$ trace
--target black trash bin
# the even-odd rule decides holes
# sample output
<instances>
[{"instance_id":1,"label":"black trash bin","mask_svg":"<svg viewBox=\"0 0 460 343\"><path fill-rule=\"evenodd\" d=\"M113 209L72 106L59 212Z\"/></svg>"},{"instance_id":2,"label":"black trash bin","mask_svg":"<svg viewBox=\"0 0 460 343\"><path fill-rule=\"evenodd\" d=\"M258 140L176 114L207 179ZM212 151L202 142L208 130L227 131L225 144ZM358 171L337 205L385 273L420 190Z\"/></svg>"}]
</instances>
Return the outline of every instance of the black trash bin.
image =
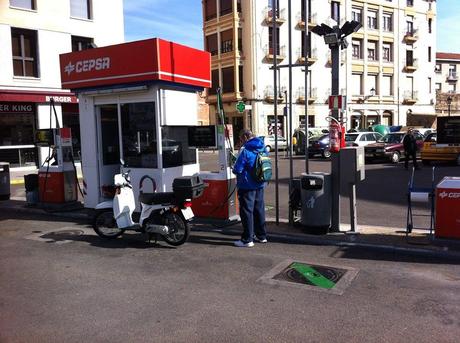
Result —
<instances>
[{"instance_id":1,"label":"black trash bin","mask_svg":"<svg viewBox=\"0 0 460 343\"><path fill-rule=\"evenodd\" d=\"M8 162L0 162L0 200L9 200L10 198L10 166Z\"/></svg>"},{"instance_id":2,"label":"black trash bin","mask_svg":"<svg viewBox=\"0 0 460 343\"><path fill-rule=\"evenodd\" d=\"M331 174L325 173L313 173L309 174L302 174L301 179L301 223L304 228L311 233L322 234L327 233L331 225L331 208L332 204L331 185Z\"/></svg>"}]
</instances>

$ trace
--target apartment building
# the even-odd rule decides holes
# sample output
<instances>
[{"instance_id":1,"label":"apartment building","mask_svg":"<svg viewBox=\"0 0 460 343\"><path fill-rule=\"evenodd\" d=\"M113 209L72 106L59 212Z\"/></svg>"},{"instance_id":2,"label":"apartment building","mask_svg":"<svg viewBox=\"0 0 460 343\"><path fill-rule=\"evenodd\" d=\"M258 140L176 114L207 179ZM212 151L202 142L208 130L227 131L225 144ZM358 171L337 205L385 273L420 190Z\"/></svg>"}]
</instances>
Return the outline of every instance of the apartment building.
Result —
<instances>
[{"instance_id":1,"label":"apartment building","mask_svg":"<svg viewBox=\"0 0 460 343\"><path fill-rule=\"evenodd\" d=\"M124 42L123 5L122 0L111 0L109 6L107 1L99 0L0 0L0 160L9 162L14 166L35 166L44 161L49 149L37 148L34 144L33 136L35 129L50 128L50 98L54 99L56 103L55 108L60 125L71 127L74 140L74 149L78 156L80 138L77 99L74 94L61 89L59 54L94 47ZM52 118L52 127L56 121Z\"/></svg>"},{"instance_id":2,"label":"apartment building","mask_svg":"<svg viewBox=\"0 0 460 343\"><path fill-rule=\"evenodd\" d=\"M414 124L418 116L434 116L435 90L436 2L425 0L311 0L298 0L291 2L291 22L292 36L291 45L292 63L305 64L305 55L308 63L307 91L305 91L305 75L302 67L293 68L293 127L301 126L305 119L305 102L307 102L308 121L310 126L326 126L329 113L327 100L331 92L331 64L330 51L322 38L311 33L309 29L321 23L342 25L347 19L362 22L363 28L348 38L349 47L341 52L340 93L347 96L347 128L366 128L377 123L392 125ZM210 105L211 119L216 110L216 87L221 86L223 93L224 109L236 132L243 127L253 128L259 134L273 133L276 125L280 134L286 135L287 117L281 116L277 125L274 121L273 63L275 58L280 66L288 64L289 33L288 0L203 0L204 35L205 47L212 55L212 72L213 88L209 89L207 101ZM279 68L279 91L278 115L285 113L288 78L288 68ZM250 109L241 114L236 109L235 104L242 100ZM278 46L273 50L272 38L276 35ZM276 14L273 10L272 1L276 1ZM275 34L273 28L273 20L276 24ZM305 35L308 43L304 47ZM305 24L305 10L308 20Z\"/></svg>"},{"instance_id":3,"label":"apartment building","mask_svg":"<svg viewBox=\"0 0 460 343\"><path fill-rule=\"evenodd\" d=\"M436 55L436 64L435 69L436 79L435 83L436 95L436 113L439 115L460 115L460 97L457 91L458 79L458 71L460 68L460 53L452 53L438 52Z\"/></svg>"}]
</instances>

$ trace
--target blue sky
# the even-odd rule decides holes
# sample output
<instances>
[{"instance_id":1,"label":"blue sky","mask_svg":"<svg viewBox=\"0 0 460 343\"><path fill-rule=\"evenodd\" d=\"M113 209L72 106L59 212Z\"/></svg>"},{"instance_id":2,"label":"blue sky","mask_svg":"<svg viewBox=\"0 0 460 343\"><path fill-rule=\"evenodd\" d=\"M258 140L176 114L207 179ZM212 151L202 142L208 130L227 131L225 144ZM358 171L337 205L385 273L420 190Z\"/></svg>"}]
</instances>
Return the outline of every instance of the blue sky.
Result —
<instances>
[{"instance_id":1,"label":"blue sky","mask_svg":"<svg viewBox=\"0 0 460 343\"><path fill-rule=\"evenodd\" d=\"M154 37L158 37L198 48L203 48L202 19L201 0L124 0L125 28L125 37L126 41L130 41ZM444 52L456 52L460 53L460 0L437 0L437 6L438 12L437 29L438 45L437 50Z\"/></svg>"}]
</instances>

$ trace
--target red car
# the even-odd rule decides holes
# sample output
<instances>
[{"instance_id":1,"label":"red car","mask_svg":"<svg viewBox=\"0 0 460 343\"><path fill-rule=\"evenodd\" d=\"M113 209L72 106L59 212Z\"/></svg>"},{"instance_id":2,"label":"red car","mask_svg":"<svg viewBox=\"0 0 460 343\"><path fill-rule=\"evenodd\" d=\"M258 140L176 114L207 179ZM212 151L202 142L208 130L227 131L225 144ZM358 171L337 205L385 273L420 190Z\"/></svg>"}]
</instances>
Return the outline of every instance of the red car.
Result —
<instances>
[{"instance_id":1,"label":"red car","mask_svg":"<svg viewBox=\"0 0 460 343\"><path fill-rule=\"evenodd\" d=\"M366 159L370 160L385 159L389 159L393 163L398 163L403 156L404 158L404 153L403 140L406 133L404 132L392 132L394 133L389 133L375 143L365 146L365 155ZM424 138L419 132L413 132L415 137L417 145L417 155L419 155L420 151L423 146Z\"/></svg>"}]
</instances>

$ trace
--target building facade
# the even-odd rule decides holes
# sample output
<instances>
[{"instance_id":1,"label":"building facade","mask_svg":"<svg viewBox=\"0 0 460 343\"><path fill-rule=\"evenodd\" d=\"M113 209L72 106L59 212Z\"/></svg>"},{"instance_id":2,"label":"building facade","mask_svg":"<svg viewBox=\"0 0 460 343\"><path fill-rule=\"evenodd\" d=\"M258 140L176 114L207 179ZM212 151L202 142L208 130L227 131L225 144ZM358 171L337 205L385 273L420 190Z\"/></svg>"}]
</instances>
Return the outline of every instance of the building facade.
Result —
<instances>
[{"instance_id":1,"label":"building facade","mask_svg":"<svg viewBox=\"0 0 460 343\"><path fill-rule=\"evenodd\" d=\"M46 128L55 127L54 113L51 117L50 98L54 99L56 113L61 126L71 127L74 140L74 148L77 159L80 142L80 138L77 100L74 95L61 89L59 54L123 42L124 38L123 7L122 0L112 0L109 7L104 0L0 0L0 160L9 162L14 166L35 166L43 162L48 154L48 149L38 148L34 145L34 130Z\"/></svg>"},{"instance_id":2,"label":"building facade","mask_svg":"<svg viewBox=\"0 0 460 343\"><path fill-rule=\"evenodd\" d=\"M329 114L327 100L331 92L331 64L330 51L321 38L310 32L311 28L324 22L329 25L342 24L349 19L362 22L362 29L348 37L349 48L341 52L340 93L347 96L346 120L348 129L363 129L378 123L390 125L405 125L412 122L417 115L434 115L435 93L436 1L423 0L300 0L291 2L291 51L293 64L305 64L305 55L308 63L307 91L305 91L305 68L293 67L292 97L293 101L293 128L301 126L305 119L305 101L307 105L309 125L321 127L329 125L326 119ZM243 127L253 128L259 134L272 134L277 125L280 135L286 135L287 118L281 115L285 112L288 85L288 68L279 68L279 92L278 112L281 116L278 125L274 124L274 73L272 69L274 58L281 67L289 63L289 35L288 0L277 0L277 13L272 10L272 0L263 1L247 0L203 0L204 36L206 49L212 54L212 70L213 88L209 89L207 100L210 105L211 119L216 110L216 87L220 86L223 93L224 110L236 132ZM242 101L251 108L240 114L235 108L237 101ZM278 45L274 50L272 40L276 34ZM273 19L277 27L273 33ZM305 11L308 19L305 24Z\"/></svg>"},{"instance_id":3,"label":"building facade","mask_svg":"<svg viewBox=\"0 0 460 343\"><path fill-rule=\"evenodd\" d=\"M438 52L436 55L436 64L435 68L436 80L435 86L436 92L436 112L438 116L456 115L460 115L460 97L457 91L458 83L458 71L460 68L460 54L456 53L450 53Z\"/></svg>"}]
</instances>

